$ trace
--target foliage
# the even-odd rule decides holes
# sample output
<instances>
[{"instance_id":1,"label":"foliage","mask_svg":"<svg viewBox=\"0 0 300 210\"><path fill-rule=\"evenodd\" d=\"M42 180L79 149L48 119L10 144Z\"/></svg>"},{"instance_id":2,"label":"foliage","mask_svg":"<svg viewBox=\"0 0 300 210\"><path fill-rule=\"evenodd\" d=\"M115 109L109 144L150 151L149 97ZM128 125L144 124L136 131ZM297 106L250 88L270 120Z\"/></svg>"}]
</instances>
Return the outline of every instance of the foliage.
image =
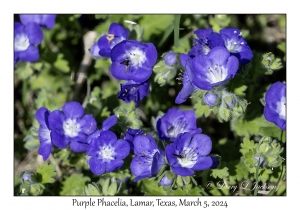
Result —
<instances>
[{"instance_id":1,"label":"foliage","mask_svg":"<svg viewBox=\"0 0 300 210\"><path fill-rule=\"evenodd\" d=\"M14 195L63 195L109 196L120 195L146 196L161 195L167 196L204 195L220 196L235 195L286 195L286 130L282 130L264 117L265 95L270 85L278 81L286 83L286 54L285 15L277 14L254 15L222 14L213 15L189 14L176 15L170 14L119 14L58 14L52 29L43 28L44 39L37 47L39 51L39 59L35 62L18 61L14 65L14 136L15 177ZM134 156L133 151L125 158L122 166L116 170L107 172L99 176L92 173L88 164L91 157L84 152L73 152L70 147L60 148L52 145L50 158L43 161L38 151L42 144L40 137L40 124L35 115L39 108L45 107L50 111L59 110L69 101L76 101L82 104L85 113L95 117L97 130L101 130L106 119L114 114L117 118L117 123L109 128L120 139L125 139L128 128L144 130L142 135L150 134L160 149L164 150L171 142L159 139L156 127L157 121L168 109L176 107L182 110L194 110L197 118L197 127L202 129L202 133L209 136L212 142L211 154L218 158L218 166L196 172L190 176L180 176L174 172L165 157L162 168L152 175L136 182L131 167L131 162ZM175 103L175 99L185 83L184 76L187 71L186 65L180 63L182 53L187 54L199 37L194 34L194 30L212 28L215 33L226 27L239 28L252 51L254 56L248 64L239 65L236 74L223 84L214 86L211 90L203 90L196 87L182 104ZM140 101L140 105L136 108L134 102L126 103L117 97L121 87L126 81L117 79L111 75L110 69L114 61L103 56L93 57L91 50L93 44L102 36L107 36L111 23L118 23L129 32L128 39L152 44L156 47L157 57L152 73L148 80L149 84L149 94ZM267 189L256 192L250 190L229 188L224 186L242 186L243 183L263 185L264 183L278 185L277 190ZM168 65L164 59L167 52L176 52L176 64ZM215 104L207 104L203 98L209 93L217 96ZM164 187L161 181L165 175L172 183ZM15 23L20 21L19 15L15 15ZM18 163L28 160L27 166ZM213 183L209 189L207 183Z\"/></svg>"}]
</instances>

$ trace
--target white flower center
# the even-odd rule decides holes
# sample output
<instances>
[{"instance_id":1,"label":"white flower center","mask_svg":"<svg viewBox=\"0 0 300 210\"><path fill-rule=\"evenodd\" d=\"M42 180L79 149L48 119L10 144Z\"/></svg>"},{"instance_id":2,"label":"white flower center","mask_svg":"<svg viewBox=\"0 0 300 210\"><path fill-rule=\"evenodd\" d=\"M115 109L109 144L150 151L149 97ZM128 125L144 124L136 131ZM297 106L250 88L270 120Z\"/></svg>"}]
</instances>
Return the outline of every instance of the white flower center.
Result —
<instances>
[{"instance_id":1,"label":"white flower center","mask_svg":"<svg viewBox=\"0 0 300 210\"><path fill-rule=\"evenodd\" d=\"M244 42L240 42L237 40L231 39L233 40L228 40L225 42L226 48L227 48L229 52L233 53L237 53L242 51L242 45L244 45Z\"/></svg>"},{"instance_id":2,"label":"white flower center","mask_svg":"<svg viewBox=\"0 0 300 210\"><path fill-rule=\"evenodd\" d=\"M130 61L130 65L137 67L143 66L141 65L146 61L146 57L145 53L140 49L135 47L133 48L132 48L128 51L125 52L126 56L129 60Z\"/></svg>"},{"instance_id":3,"label":"white flower center","mask_svg":"<svg viewBox=\"0 0 300 210\"><path fill-rule=\"evenodd\" d=\"M104 144L101 148L100 146L100 151L98 153L101 159L105 162L110 162L110 161L115 159L114 156L116 155L114 147L113 148L110 144L108 145Z\"/></svg>"},{"instance_id":4,"label":"white flower center","mask_svg":"<svg viewBox=\"0 0 300 210\"><path fill-rule=\"evenodd\" d=\"M223 65L214 64L214 66L212 67L208 67L208 73L206 74L207 78L206 80L212 84L220 82L225 80L228 75L228 73L227 69L223 67Z\"/></svg>"},{"instance_id":5,"label":"white flower center","mask_svg":"<svg viewBox=\"0 0 300 210\"><path fill-rule=\"evenodd\" d=\"M181 167L188 168L192 168L197 162L197 153L192 149L194 148L184 148L182 153L178 156L177 157L178 162Z\"/></svg>"},{"instance_id":6,"label":"white flower center","mask_svg":"<svg viewBox=\"0 0 300 210\"><path fill-rule=\"evenodd\" d=\"M45 142L48 144L52 143L51 142L50 130L47 129L47 128L43 128L39 130L39 134L42 139L46 140Z\"/></svg>"},{"instance_id":7,"label":"white flower center","mask_svg":"<svg viewBox=\"0 0 300 210\"><path fill-rule=\"evenodd\" d=\"M15 39L14 40L14 47L15 51L25 51L29 46L30 45L29 40L26 34L21 33L21 34L16 35Z\"/></svg>"},{"instance_id":8,"label":"white flower center","mask_svg":"<svg viewBox=\"0 0 300 210\"><path fill-rule=\"evenodd\" d=\"M76 122L78 121L75 119L70 119L70 118L65 121L64 120L63 126L64 134L69 137L73 137L77 136L81 129L80 126L80 124Z\"/></svg>"},{"instance_id":9,"label":"white flower center","mask_svg":"<svg viewBox=\"0 0 300 210\"><path fill-rule=\"evenodd\" d=\"M281 101L277 102L277 107L276 111L279 115L280 118L285 120L286 118L286 99L287 98L283 97L282 96Z\"/></svg>"},{"instance_id":10,"label":"white flower center","mask_svg":"<svg viewBox=\"0 0 300 210\"><path fill-rule=\"evenodd\" d=\"M182 133L184 132L186 127L188 123L183 119L179 119L179 120L172 125L172 126L167 129L167 134L168 134L167 136L171 138L176 138L178 134Z\"/></svg>"}]
</instances>

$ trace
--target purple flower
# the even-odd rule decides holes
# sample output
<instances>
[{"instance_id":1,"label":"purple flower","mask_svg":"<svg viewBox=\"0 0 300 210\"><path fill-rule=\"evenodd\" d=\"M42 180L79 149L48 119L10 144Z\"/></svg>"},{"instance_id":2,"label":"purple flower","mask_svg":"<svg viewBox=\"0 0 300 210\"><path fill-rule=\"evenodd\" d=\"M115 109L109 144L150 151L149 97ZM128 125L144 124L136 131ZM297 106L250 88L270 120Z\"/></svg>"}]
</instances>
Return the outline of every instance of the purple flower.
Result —
<instances>
[{"instance_id":1,"label":"purple flower","mask_svg":"<svg viewBox=\"0 0 300 210\"><path fill-rule=\"evenodd\" d=\"M225 47L217 46L210 51L207 55L198 55L193 59L192 64L192 69L194 73L194 77L193 78L192 83L201 89L206 90L210 90L214 87L225 83L230 79L234 77L237 71L239 63L237 58L235 56L231 56L227 49Z\"/></svg>"},{"instance_id":2,"label":"purple flower","mask_svg":"<svg viewBox=\"0 0 300 210\"><path fill-rule=\"evenodd\" d=\"M160 182L160 185L163 186L169 186L173 183L173 179L169 180L166 175L164 175Z\"/></svg>"},{"instance_id":3,"label":"purple flower","mask_svg":"<svg viewBox=\"0 0 300 210\"><path fill-rule=\"evenodd\" d=\"M130 150L133 151L134 151L134 147L133 142L135 137L139 135L141 135L145 132L143 130L139 129L133 129L128 127L128 129L125 135L124 140L125 140L129 143L130 147Z\"/></svg>"},{"instance_id":4,"label":"purple flower","mask_svg":"<svg viewBox=\"0 0 300 210\"><path fill-rule=\"evenodd\" d=\"M54 145L60 148L66 148L70 142L70 149L75 152L85 152L88 146L87 139L88 135L92 134L96 129L97 125L96 121L93 116L88 114L84 115L84 110L81 104L74 101L66 103L62 108L62 111L58 110L53 111L49 116L48 121L49 119L49 126L51 130L51 138Z\"/></svg>"},{"instance_id":5,"label":"purple flower","mask_svg":"<svg viewBox=\"0 0 300 210\"><path fill-rule=\"evenodd\" d=\"M98 45L98 43L94 43L90 49L89 52L90 50L91 55L95 58L101 58L101 57L100 53L99 55L100 49Z\"/></svg>"},{"instance_id":6,"label":"purple flower","mask_svg":"<svg viewBox=\"0 0 300 210\"><path fill-rule=\"evenodd\" d=\"M285 84L281 82L277 82L273 84L272 84L268 90L267 90L265 98L266 104L264 108L264 116L266 120L273 123L281 129L286 131L286 84Z\"/></svg>"},{"instance_id":7,"label":"purple flower","mask_svg":"<svg viewBox=\"0 0 300 210\"><path fill-rule=\"evenodd\" d=\"M199 29L193 32L196 34L198 38L198 39L193 38L194 42L194 44L190 51L188 52L188 56L190 56L192 58L196 56L197 55L202 54L206 55L211 49L217 46L224 46L222 38L220 34L213 32L214 31L210 28L206 29Z\"/></svg>"},{"instance_id":8,"label":"purple flower","mask_svg":"<svg viewBox=\"0 0 300 210\"><path fill-rule=\"evenodd\" d=\"M144 178L149 178L153 176L154 174L158 173L160 169L164 163L164 152L160 150L159 149L151 135L143 136L145 135L139 135L135 137L133 142L134 146L134 150L135 156L132 160L130 167L132 174L136 176L134 180L136 182Z\"/></svg>"},{"instance_id":9,"label":"purple flower","mask_svg":"<svg viewBox=\"0 0 300 210\"><path fill-rule=\"evenodd\" d=\"M208 93L204 95L204 101L207 105L212 106L216 105L216 101L218 97L217 95L211 92L208 92Z\"/></svg>"},{"instance_id":10,"label":"purple flower","mask_svg":"<svg viewBox=\"0 0 300 210\"><path fill-rule=\"evenodd\" d=\"M26 25L27 23L32 22L36 23L48 29L51 29L55 24L56 15L54 14L22 14L24 15L20 15L20 19L22 23L22 24Z\"/></svg>"},{"instance_id":11,"label":"purple flower","mask_svg":"<svg viewBox=\"0 0 300 210\"><path fill-rule=\"evenodd\" d=\"M111 51L115 45L116 45L122 41L127 39L128 35L128 31L126 30L120 25L116 23L112 23L109 28L108 32L109 33L100 37L97 43L99 49L99 55L103 56L104 57L111 58Z\"/></svg>"},{"instance_id":12,"label":"purple flower","mask_svg":"<svg viewBox=\"0 0 300 210\"><path fill-rule=\"evenodd\" d=\"M101 132L108 130L112 127L117 123L117 117L114 115L112 115L102 122L102 128L99 130L97 130L88 136L86 141L87 141L88 145L90 143L92 139L98 138L100 136Z\"/></svg>"},{"instance_id":13,"label":"purple flower","mask_svg":"<svg viewBox=\"0 0 300 210\"><path fill-rule=\"evenodd\" d=\"M225 28L221 30L220 29L220 33L224 42L225 47L227 48L230 53L238 58L240 63L242 64L246 64L250 62L253 57L253 55L252 51L245 40L242 36L242 34L239 29L235 28Z\"/></svg>"},{"instance_id":14,"label":"purple flower","mask_svg":"<svg viewBox=\"0 0 300 210\"><path fill-rule=\"evenodd\" d=\"M38 109L35 114L35 117L39 123L40 124L38 132L38 136L40 141L40 145L38 150L38 154L41 155L42 155L44 161L47 160L52 150L52 144L51 137L50 132L51 134L51 129L49 128L49 124L48 120L50 112L47 108L43 107L42 107Z\"/></svg>"},{"instance_id":15,"label":"purple flower","mask_svg":"<svg viewBox=\"0 0 300 210\"><path fill-rule=\"evenodd\" d=\"M175 143L169 144L166 148L166 157L170 165L173 172L178 175L183 176L189 176L193 175L195 170L204 170L209 168L213 165L213 161L211 157L207 156L211 151L212 147L212 143L210 138L206 135L202 134L195 134L193 135L189 133L183 133L178 136Z\"/></svg>"},{"instance_id":16,"label":"purple flower","mask_svg":"<svg viewBox=\"0 0 300 210\"><path fill-rule=\"evenodd\" d=\"M160 139L174 141L179 134L182 133L186 132L195 133L201 133L203 129L197 127L196 123L197 119L195 115L195 111L193 110L181 111L180 109L176 108L171 108L165 113L166 114L156 121L158 122L157 123L156 128Z\"/></svg>"},{"instance_id":17,"label":"purple flower","mask_svg":"<svg viewBox=\"0 0 300 210\"><path fill-rule=\"evenodd\" d=\"M32 182L31 177L32 176L28 173L26 172L22 175L21 179L24 181L27 181Z\"/></svg>"},{"instance_id":18,"label":"purple flower","mask_svg":"<svg viewBox=\"0 0 300 210\"><path fill-rule=\"evenodd\" d=\"M38 24L31 22L25 25L23 25L19 22L15 22L14 25L14 62L21 61L35 62L39 60L39 51L37 47L36 46L42 42L43 38L43 33L42 29L38 26Z\"/></svg>"},{"instance_id":19,"label":"purple flower","mask_svg":"<svg viewBox=\"0 0 300 210\"><path fill-rule=\"evenodd\" d=\"M165 54L164 59L165 63L170 66L175 64L177 63L177 59L176 58L177 54L174 52L169 52Z\"/></svg>"},{"instance_id":20,"label":"purple flower","mask_svg":"<svg viewBox=\"0 0 300 210\"><path fill-rule=\"evenodd\" d=\"M178 94L175 100L176 105L177 104L180 104L186 101L189 96L196 90L198 89L192 82L194 75L194 74L191 68L191 63L192 59L190 57L185 54L180 54L180 61L182 65L186 69L184 73L182 78L181 78L183 86L181 90Z\"/></svg>"},{"instance_id":21,"label":"purple flower","mask_svg":"<svg viewBox=\"0 0 300 210\"><path fill-rule=\"evenodd\" d=\"M131 40L124 40L118 44L113 48L111 52L111 56L112 64L110 69L112 76L120 80L132 80L136 82L142 83L149 79L152 73L152 68L155 63L157 59L157 52L155 46L151 43L147 43L143 44L137 41Z\"/></svg>"},{"instance_id":22,"label":"purple flower","mask_svg":"<svg viewBox=\"0 0 300 210\"><path fill-rule=\"evenodd\" d=\"M148 95L150 91L149 86L150 88L150 83L149 85L148 81L140 83L135 82L131 81L129 81L125 84L121 84L120 83L121 89L118 93L118 99L120 99L127 103L134 101L135 103L135 107L138 107L141 100Z\"/></svg>"},{"instance_id":23,"label":"purple flower","mask_svg":"<svg viewBox=\"0 0 300 210\"><path fill-rule=\"evenodd\" d=\"M117 140L117 136L113 132L109 131L103 131L98 138L92 139L88 147L87 151L87 155L92 157L88 161L91 171L96 175L100 175L106 172L111 172L121 168L124 162L123 159L127 157L129 153L130 149L129 145L126 141L122 140Z\"/></svg>"}]
</instances>

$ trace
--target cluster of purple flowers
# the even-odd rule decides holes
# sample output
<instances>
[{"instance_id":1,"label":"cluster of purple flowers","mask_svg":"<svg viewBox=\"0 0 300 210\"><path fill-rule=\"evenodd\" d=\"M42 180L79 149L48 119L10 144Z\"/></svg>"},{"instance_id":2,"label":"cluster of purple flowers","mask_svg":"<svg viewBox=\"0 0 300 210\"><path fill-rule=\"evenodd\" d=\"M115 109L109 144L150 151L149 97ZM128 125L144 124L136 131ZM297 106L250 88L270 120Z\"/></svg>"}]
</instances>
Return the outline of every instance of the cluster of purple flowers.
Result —
<instances>
[{"instance_id":1,"label":"cluster of purple flowers","mask_svg":"<svg viewBox=\"0 0 300 210\"><path fill-rule=\"evenodd\" d=\"M134 182L145 178L149 178L158 173L164 164L169 164L173 173L182 176L189 176L193 174L195 170L204 170L213 167L214 158L209 155L213 144L207 135L201 134L202 130L196 126L196 121L195 112L191 110L185 111L175 108L169 109L166 114L157 120L157 131L161 140L168 140L169 145L164 148L159 148L153 137L142 130L129 128L128 129L123 139L118 139L115 133L108 130L117 123L117 116L111 116L102 122L102 128L98 130L96 120L92 115L84 113L84 109L80 103L74 101L65 103L61 109L57 110L51 111L44 107L38 109L35 116L40 125L38 133L40 141L40 146L38 150L38 154L42 155L45 161L51 153L53 145L61 149L69 147L73 152L85 152L89 158L87 162L92 172L97 175L114 171L122 167L124 160L131 152L134 153L130 166L131 172L135 177ZM167 163L164 162L166 156Z\"/></svg>"},{"instance_id":2,"label":"cluster of purple flowers","mask_svg":"<svg viewBox=\"0 0 300 210\"><path fill-rule=\"evenodd\" d=\"M72 102L68 102L59 110L50 111L44 107L39 108L36 113L35 116L40 125L38 133L40 141L40 146L38 150L38 154L42 155L44 160L47 160L52 150L52 145L62 149L69 146L72 151L77 152L86 152L87 155L91 157L88 161L91 170L94 174L99 175L105 172L109 172L119 169L123 164L123 159L128 156L130 149L129 144L124 140L118 140L115 134L108 130L117 123L117 117L113 115L102 122L102 128L97 130L97 123L94 117L89 114L84 114L84 109L80 103L73 101Z\"/></svg>"},{"instance_id":3,"label":"cluster of purple flowers","mask_svg":"<svg viewBox=\"0 0 300 210\"><path fill-rule=\"evenodd\" d=\"M252 51L243 37L239 29L233 28L224 28L218 33L214 32L211 28L207 29L199 29L194 32L198 37L193 39L194 41L194 45L187 54L180 54L180 61L182 66L186 69L182 78L182 82L183 86L176 98L175 103L180 104L186 101L190 94L199 89L206 90L210 90L225 83L235 76L240 65L243 65L249 63L253 57ZM215 99L210 97L208 103L212 103Z\"/></svg>"},{"instance_id":4,"label":"cluster of purple flowers","mask_svg":"<svg viewBox=\"0 0 300 210\"><path fill-rule=\"evenodd\" d=\"M97 58L101 57L110 58L112 62L110 69L111 75L117 79L126 81L126 83L121 85L121 89L118 94L118 98L128 103L129 102L134 101L137 108L141 100L149 94L150 90L150 85L148 81L152 73L152 68L157 59L157 52L155 46L151 43L144 43L134 40L127 40L129 32L120 25L116 23L112 23L109 28L108 33L100 37L98 41L91 47L90 51L93 57Z\"/></svg>"},{"instance_id":5,"label":"cluster of purple flowers","mask_svg":"<svg viewBox=\"0 0 300 210\"><path fill-rule=\"evenodd\" d=\"M28 14L20 15L20 19L21 23L16 21L14 24L14 63L16 64L18 61L23 62L35 62L39 60L39 51L37 47L42 41L44 36L43 32L41 27L46 27L44 28L50 29L54 26L55 22L56 15L40 15L36 14L32 15Z\"/></svg>"}]
</instances>

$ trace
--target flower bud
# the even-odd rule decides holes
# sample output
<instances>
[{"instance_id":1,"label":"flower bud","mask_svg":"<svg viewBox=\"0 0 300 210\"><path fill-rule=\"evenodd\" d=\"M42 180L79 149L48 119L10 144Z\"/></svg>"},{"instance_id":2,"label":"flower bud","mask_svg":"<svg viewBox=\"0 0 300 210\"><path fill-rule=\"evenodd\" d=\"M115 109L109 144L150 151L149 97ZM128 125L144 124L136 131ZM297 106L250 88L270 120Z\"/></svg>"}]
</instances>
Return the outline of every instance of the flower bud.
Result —
<instances>
[{"instance_id":1,"label":"flower bud","mask_svg":"<svg viewBox=\"0 0 300 210\"><path fill-rule=\"evenodd\" d=\"M230 95L226 95L228 96L223 97L223 99L228 107L231 108L233 108L235 104L235 99Z\"/></svg>"},{"instance_id":2,"label":"flower bud","mask_svg":"<svg viewBox=\"0 0 300 210\"><path fill-rule=\"evenodd\" d=\"M176 56L177 56L176 53L173 52L169 52L165 54L164 59L165 63L170 66L173 65L177 63Z\"/></svg>"},{"instance_id":3,"label":"flower bud","mask_svg":"<svg viewBox=\"0 0 300 210\"><path fill-rule=\"evenodd\" d=\"M204 102L208 105L210 106L214 106L216 103L217 97L218 99L217 95L212 93L213 92L208 92L204 97Z\"/></svg>"}]
</instances>

